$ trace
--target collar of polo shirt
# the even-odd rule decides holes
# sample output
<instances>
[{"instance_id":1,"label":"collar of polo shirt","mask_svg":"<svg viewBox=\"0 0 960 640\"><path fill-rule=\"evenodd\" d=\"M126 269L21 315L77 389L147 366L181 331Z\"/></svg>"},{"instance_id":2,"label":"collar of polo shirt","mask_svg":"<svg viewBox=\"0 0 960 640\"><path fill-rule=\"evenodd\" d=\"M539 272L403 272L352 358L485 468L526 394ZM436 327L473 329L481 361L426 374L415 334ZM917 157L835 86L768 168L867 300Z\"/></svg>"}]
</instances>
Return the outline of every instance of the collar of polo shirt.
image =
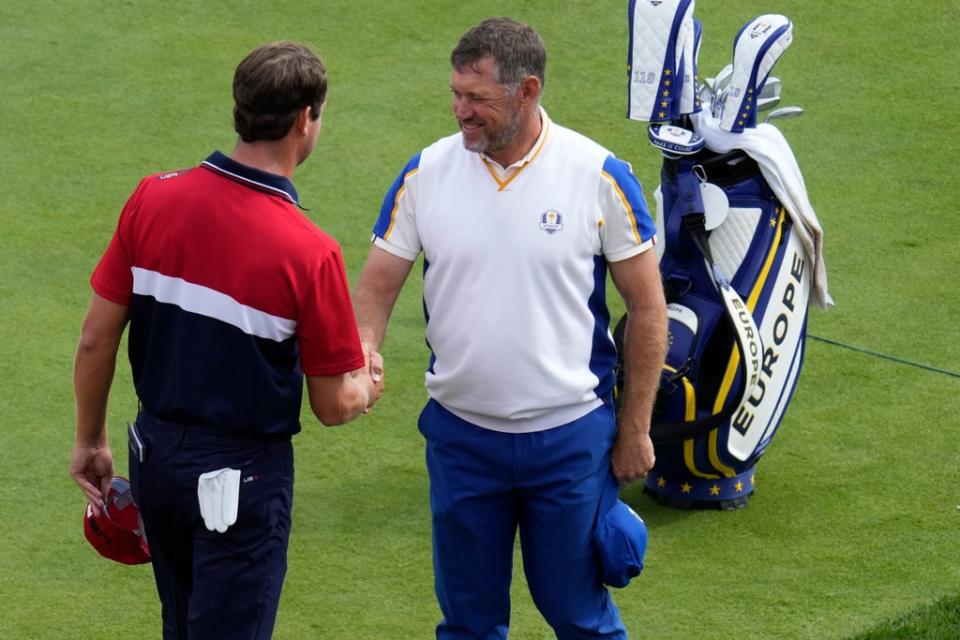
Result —
<instances>
[{"instance_id":1,"label":"collar of polo shirt","mask_svg":"<svg viewBox=\"0 0 960 640\"><path fill-rule=\"evenodd\" d=\"M542 150L549 138L551 131L551 122L545 110L540 105L539 110L542 125L540 134L535 143L524 157L505 168L486 154L481 152L480 156L487 168L502 190L529 164L533 162Z\"/></svg>"},{"instance_id":2,"label":"collar of polo shirt","mask_svg":"<svg viewBox=\"0 0 960 640\"><path fill-rule=\"evenodd\" d=\"M211 169L218 173L251 187L277 195L300 207L299 196L292 182L287 177L264 171L241 163L218 151L214 151L207 159L203 161L202 165Z\"/></svg>"}]
</instances>

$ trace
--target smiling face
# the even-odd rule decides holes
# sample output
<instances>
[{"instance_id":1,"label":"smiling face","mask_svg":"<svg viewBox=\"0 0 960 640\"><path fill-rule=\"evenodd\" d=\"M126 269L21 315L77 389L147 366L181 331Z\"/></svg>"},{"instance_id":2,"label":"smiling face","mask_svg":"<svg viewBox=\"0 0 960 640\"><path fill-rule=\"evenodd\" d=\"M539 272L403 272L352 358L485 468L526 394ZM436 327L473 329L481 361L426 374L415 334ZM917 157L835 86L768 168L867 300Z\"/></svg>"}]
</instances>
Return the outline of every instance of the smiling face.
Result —
<instances>
[{"instance_id":1,"label":"smiling face","mask_svg":"<svg viewBox=\"0 0 960 640\"><path fill-rule=\"evenodd\" d=\"M498 83L495 63L492 57L485 57L477 62L452 71L450 85L453 96L453 111L462 131L464 146L470 151L487 153L496 159L518 142L518 135L523 127L522 92L519 88L511 92L509 88Z\"/></svg>"}]
</instances>

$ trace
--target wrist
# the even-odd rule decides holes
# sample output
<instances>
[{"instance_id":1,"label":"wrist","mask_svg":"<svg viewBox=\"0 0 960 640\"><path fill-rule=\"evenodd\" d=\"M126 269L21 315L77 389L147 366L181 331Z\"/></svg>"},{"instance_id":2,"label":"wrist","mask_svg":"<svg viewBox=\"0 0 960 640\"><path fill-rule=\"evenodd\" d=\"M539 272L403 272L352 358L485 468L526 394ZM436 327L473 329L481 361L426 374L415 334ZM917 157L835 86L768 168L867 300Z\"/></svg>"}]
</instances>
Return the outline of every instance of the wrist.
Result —
<instances>
[{"instance_id":1,"label":"wrist","mask_svg":"<svg viewBox=\"0 0 960 640\"><path fill-rule=\"evenodd\" d=\"M77 448L92 449L109 449L109 446L107 442L103 440L94 441L78 438L76 441L75 445Z\"/></svg>"},{"instance_id":2,"label":"wrist","mask_svg":"<svg viewBox=\"0 0 960 640\"><path fill-rule=\"evenodd\" d=\"M90 432L85 432L79 428L76 434L75 445L80 448L97 449L109 448L109 444L107 439L105 426L103 429Z\"/></svg>"},{"instance_id":3,"label":"wrist","mask_svg":"<svg viewBox=\"0 0 960 640\"><path fill-rule=\"evenodd\" d=\"M628 407L625 407L618 419L618 430L621 432L628 432L632 434L639 435L649 434L650 428L650 421L646 414L633 411Z\"/></svg>"}]
</instances>

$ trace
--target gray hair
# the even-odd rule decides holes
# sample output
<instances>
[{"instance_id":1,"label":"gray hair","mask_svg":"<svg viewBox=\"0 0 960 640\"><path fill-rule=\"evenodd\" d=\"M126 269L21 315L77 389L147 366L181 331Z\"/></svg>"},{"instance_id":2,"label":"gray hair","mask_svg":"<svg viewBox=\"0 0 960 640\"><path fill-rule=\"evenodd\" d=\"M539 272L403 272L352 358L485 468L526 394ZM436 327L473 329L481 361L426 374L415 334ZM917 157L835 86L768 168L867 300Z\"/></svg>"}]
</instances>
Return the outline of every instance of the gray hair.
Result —
<instances>
[{"instance_id":1,"label":"gray hair","mask_svg":"<svg viewBox=\"0 0 960 640\"><path fill-rule=\"evenodd\" d=\"M516 91L524 77L533 76L538 78L542 88L545 82L546 48L540 36L529 26L505 17L487 19L467 31L461 38L452 52L450 60L453 68L459 72L465 67L477 64L484 58L492 57L495 64L497 82L506 87L512 93Z\"/></svg>"}]
</instances>

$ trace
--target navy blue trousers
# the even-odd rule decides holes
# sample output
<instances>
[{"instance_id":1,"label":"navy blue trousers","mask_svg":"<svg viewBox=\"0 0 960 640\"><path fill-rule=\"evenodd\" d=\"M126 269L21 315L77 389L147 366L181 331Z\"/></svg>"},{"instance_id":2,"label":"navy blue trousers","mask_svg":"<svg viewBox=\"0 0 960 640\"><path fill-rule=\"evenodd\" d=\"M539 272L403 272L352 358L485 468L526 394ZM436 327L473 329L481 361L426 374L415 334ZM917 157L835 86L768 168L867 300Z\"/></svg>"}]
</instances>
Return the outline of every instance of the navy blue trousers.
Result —
<instances>
[{"instance_id":1,"label":"navy blue trousers","mask_svg":"<svg viewBox=\"0 0 960 640\"><path fill-rule=\"evenodd\" d=\"M435 588L443 618L436 631L438 640L501 640L507 638L510 614L510 591L515 535L519 529L524 570L534 603L560 640L627 638L619 613L601 580L599 562L592 543L601 490L611 474L609 453L617 432L613 412L606 404L570 424L528 434L508 434L482 428L462 420L431 399L420 415L419 427L425 439L433 525Z\"/></svg>"},{"instance_id":2,"label":"navy blue trousers","mask_svg":"<svg viewBox=\"0 0 960 640\"><path fill-rule=\"evenodd\" d=\"M151 554L156 584L162 605L163 635L164 640L267 639L271 637L285 573L293 488L293 453L290 439L246 439L200 426L187 426L159 420L141 412L136 425L146 448L143 463L131 452L130 477L133 493L143 519ZM237 522L224 533L207 531L199 511L197 485L199 474L227 467L242 470Z\"/></svg>"}]
</instances>

